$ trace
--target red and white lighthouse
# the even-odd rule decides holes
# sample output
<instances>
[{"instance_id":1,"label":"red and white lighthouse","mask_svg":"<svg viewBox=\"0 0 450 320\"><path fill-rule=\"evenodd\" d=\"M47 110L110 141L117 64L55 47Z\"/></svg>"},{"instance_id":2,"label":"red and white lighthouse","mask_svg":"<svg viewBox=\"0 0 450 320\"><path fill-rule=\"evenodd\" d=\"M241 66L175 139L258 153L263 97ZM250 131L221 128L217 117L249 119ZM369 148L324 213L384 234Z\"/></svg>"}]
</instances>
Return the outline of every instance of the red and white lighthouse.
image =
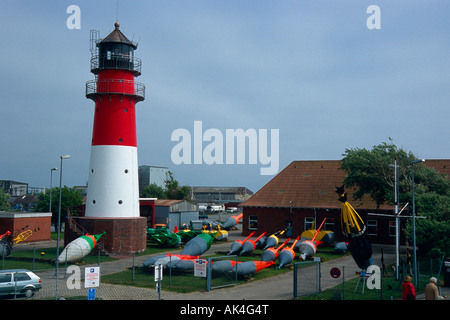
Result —
<instances>
[{"instance_id":1,"label":"red and white lighthouse","mask_svg":"<svg viewBox=\"0 0 450 320\"><path fill-rule=\"evenodd\" d=\"M102 40L95 41L95 50L91 50L91 72L95 75L95 79L86 82L86 97L94 101L95 105L88 184L88 190L86 202L85 217L80 221L90 233L106 231L105 242L110 241L108 251L139 251L145 249L145 242L146 218L140 218L139 201L138 166L135 104L145 98L145 86L133 80L141 74L141 60L134 57L134 52L137 48L137 44L129 40L119 29L119 23L116 21L114 30Z\"/></svg>"}]
</instances>

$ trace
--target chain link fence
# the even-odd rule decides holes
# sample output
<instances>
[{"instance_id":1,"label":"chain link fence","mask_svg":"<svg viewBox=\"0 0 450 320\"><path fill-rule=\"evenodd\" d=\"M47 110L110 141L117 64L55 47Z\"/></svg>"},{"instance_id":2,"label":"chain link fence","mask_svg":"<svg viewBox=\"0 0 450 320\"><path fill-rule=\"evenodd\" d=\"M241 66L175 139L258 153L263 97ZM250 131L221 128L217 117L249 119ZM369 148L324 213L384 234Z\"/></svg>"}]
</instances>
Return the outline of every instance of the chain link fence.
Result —
<instances>
[{"instance_id":1,"label":"chain link fence","mask_svg":"<svg viewBox=\"0 0 450 320\"><path fill-rule=\"evenodd\" d=\"M321 289L320 282L320 276L321 272L320 267L320 261L312 261L310 262L300 262L294 264L294 272L293 277L294 287L293 292L294 298L305 295L315 294L319 293Z\"/></svg>"},{"instance_id":2,"label":"chain link fence","mask_svg":"<svg viewBox=\"0 0 450 320\"><path fill-rule=\"evenodd\" d=\"M210 258L208 260L207 287L208 292L215 289L237 285L237 273L238 255L231 255L229 256L225 256Z\"/></svg>"}]
</instances>

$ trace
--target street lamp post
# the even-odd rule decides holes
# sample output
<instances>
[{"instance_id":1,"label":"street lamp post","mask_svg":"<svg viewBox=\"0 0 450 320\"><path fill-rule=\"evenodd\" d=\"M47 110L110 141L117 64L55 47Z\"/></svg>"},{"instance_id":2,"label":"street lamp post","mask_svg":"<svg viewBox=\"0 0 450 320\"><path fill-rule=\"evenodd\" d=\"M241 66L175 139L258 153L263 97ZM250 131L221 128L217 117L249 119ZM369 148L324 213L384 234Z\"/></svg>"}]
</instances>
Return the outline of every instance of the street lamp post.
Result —
<instances>
[{"instance_id":1,"label":"street lamp post","mask_svg":"<svg viewBox=\"0 0 450 320\"><path fill-rule=\"evenodd\" d=\"M399 206L399 192L398 169L397 160L395 160L395 163L388 166L393 167L394 167L395 171L395 184L394 188L395 200L394 198L395 205L396 227L395 231L396 235L396 280L400 279L399 278L399 247L400 243L399 230L399 210L398 212Z\"/></svg>"},{"instance_id":2,"label":"street lamp post","mask_svg":"<svg viewBox=\"0 0 450 320\"><path fill-rule=\"evenodd\" d=\"M415 219L416 217L415 212L415 208L414 187L414 164L418 163L423 162L426 160L424 159L420 159L411 162L412 172L412 195L413 215L413 250L414 256L413 254L414 260L414 281L416 288L418 284L417 258L417 255L416 250L417 252L416 243L416 238Z\"/></svg>"},{"instance_id":3,"label":"street lamp post","mask_svg":"<svg viewBox=\"0 0 450 320\"><path fill-rule=\"evenodd\" d=\"M69 155L62 155L64 156L60 156L60 173L59 194L59 202L58 215L57 234L56 255L56 300L58 297L58 276L59 278L58 269L59 248L60 229L60 227L61 221L60 223L61 215L61 199L62 175L63 169L62 162L63 164L63 159L68 159L72 157Z\"/></svg>"},{"instance_id":4,"label":"street lamp post","mask_svg":"<svg viewBox=\"0 0 450 320\"><path fill-rule=\"evenodd\" d=\"M50 193L49 208L49 212L53 212L51 211L52 203L52 175L53 171L57 170L59 169L55 167L50 169L51 173L50 184Z\"/></svg>"}]
</instances>

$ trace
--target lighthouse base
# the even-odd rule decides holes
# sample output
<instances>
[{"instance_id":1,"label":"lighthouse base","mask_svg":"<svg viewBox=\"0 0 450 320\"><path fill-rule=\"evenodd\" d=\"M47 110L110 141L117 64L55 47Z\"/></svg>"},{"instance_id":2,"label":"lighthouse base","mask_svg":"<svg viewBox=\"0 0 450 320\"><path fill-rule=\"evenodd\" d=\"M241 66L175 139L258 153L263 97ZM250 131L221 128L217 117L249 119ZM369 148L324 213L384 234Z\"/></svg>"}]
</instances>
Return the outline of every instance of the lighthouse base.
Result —
<instances>
[{"instance_id":1,"label":"lighthouse base","mask_svg":"<svg viewBox=\"0 0 450 320\"><path fill-rule=\"evenodd\" d=\"M145 217L129 218L108 218L86 217L71 217L72 221L66 220L65 237L65 245L80 236L80 233L76 231L75 226L84 231L90 234L99 234L106 232L100 239L96 249L100 249L109 255L131 255L135 252L143 252L146 248L146 243L147 237L146 233L147 225L147 220Z\"/></svg>"}]
</instances>

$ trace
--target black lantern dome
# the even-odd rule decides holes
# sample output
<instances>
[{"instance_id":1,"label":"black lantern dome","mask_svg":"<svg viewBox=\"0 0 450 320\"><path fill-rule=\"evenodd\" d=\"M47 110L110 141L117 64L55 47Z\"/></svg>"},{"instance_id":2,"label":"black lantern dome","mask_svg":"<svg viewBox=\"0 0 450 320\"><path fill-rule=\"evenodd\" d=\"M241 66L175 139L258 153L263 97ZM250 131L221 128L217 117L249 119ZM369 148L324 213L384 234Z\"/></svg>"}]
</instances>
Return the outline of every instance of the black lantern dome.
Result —
<instances>
[{"instance_id":1,"label":"black lantern dome","mask_svg":"<svg viewBox=\"0 0 450 320\"><path fill-rule=\"evenodd\" d=\"M136 77L141 74L141 60L134 57L134 50L137 49L137 44L129 40L119 29L120 24L116 22L114 23L115 29L107 36L96 44L98 48L98 55L91 57L91 72L97 74L100 70L111 69L120 69L132 71Z\"/></svg>"}]
</instances>

